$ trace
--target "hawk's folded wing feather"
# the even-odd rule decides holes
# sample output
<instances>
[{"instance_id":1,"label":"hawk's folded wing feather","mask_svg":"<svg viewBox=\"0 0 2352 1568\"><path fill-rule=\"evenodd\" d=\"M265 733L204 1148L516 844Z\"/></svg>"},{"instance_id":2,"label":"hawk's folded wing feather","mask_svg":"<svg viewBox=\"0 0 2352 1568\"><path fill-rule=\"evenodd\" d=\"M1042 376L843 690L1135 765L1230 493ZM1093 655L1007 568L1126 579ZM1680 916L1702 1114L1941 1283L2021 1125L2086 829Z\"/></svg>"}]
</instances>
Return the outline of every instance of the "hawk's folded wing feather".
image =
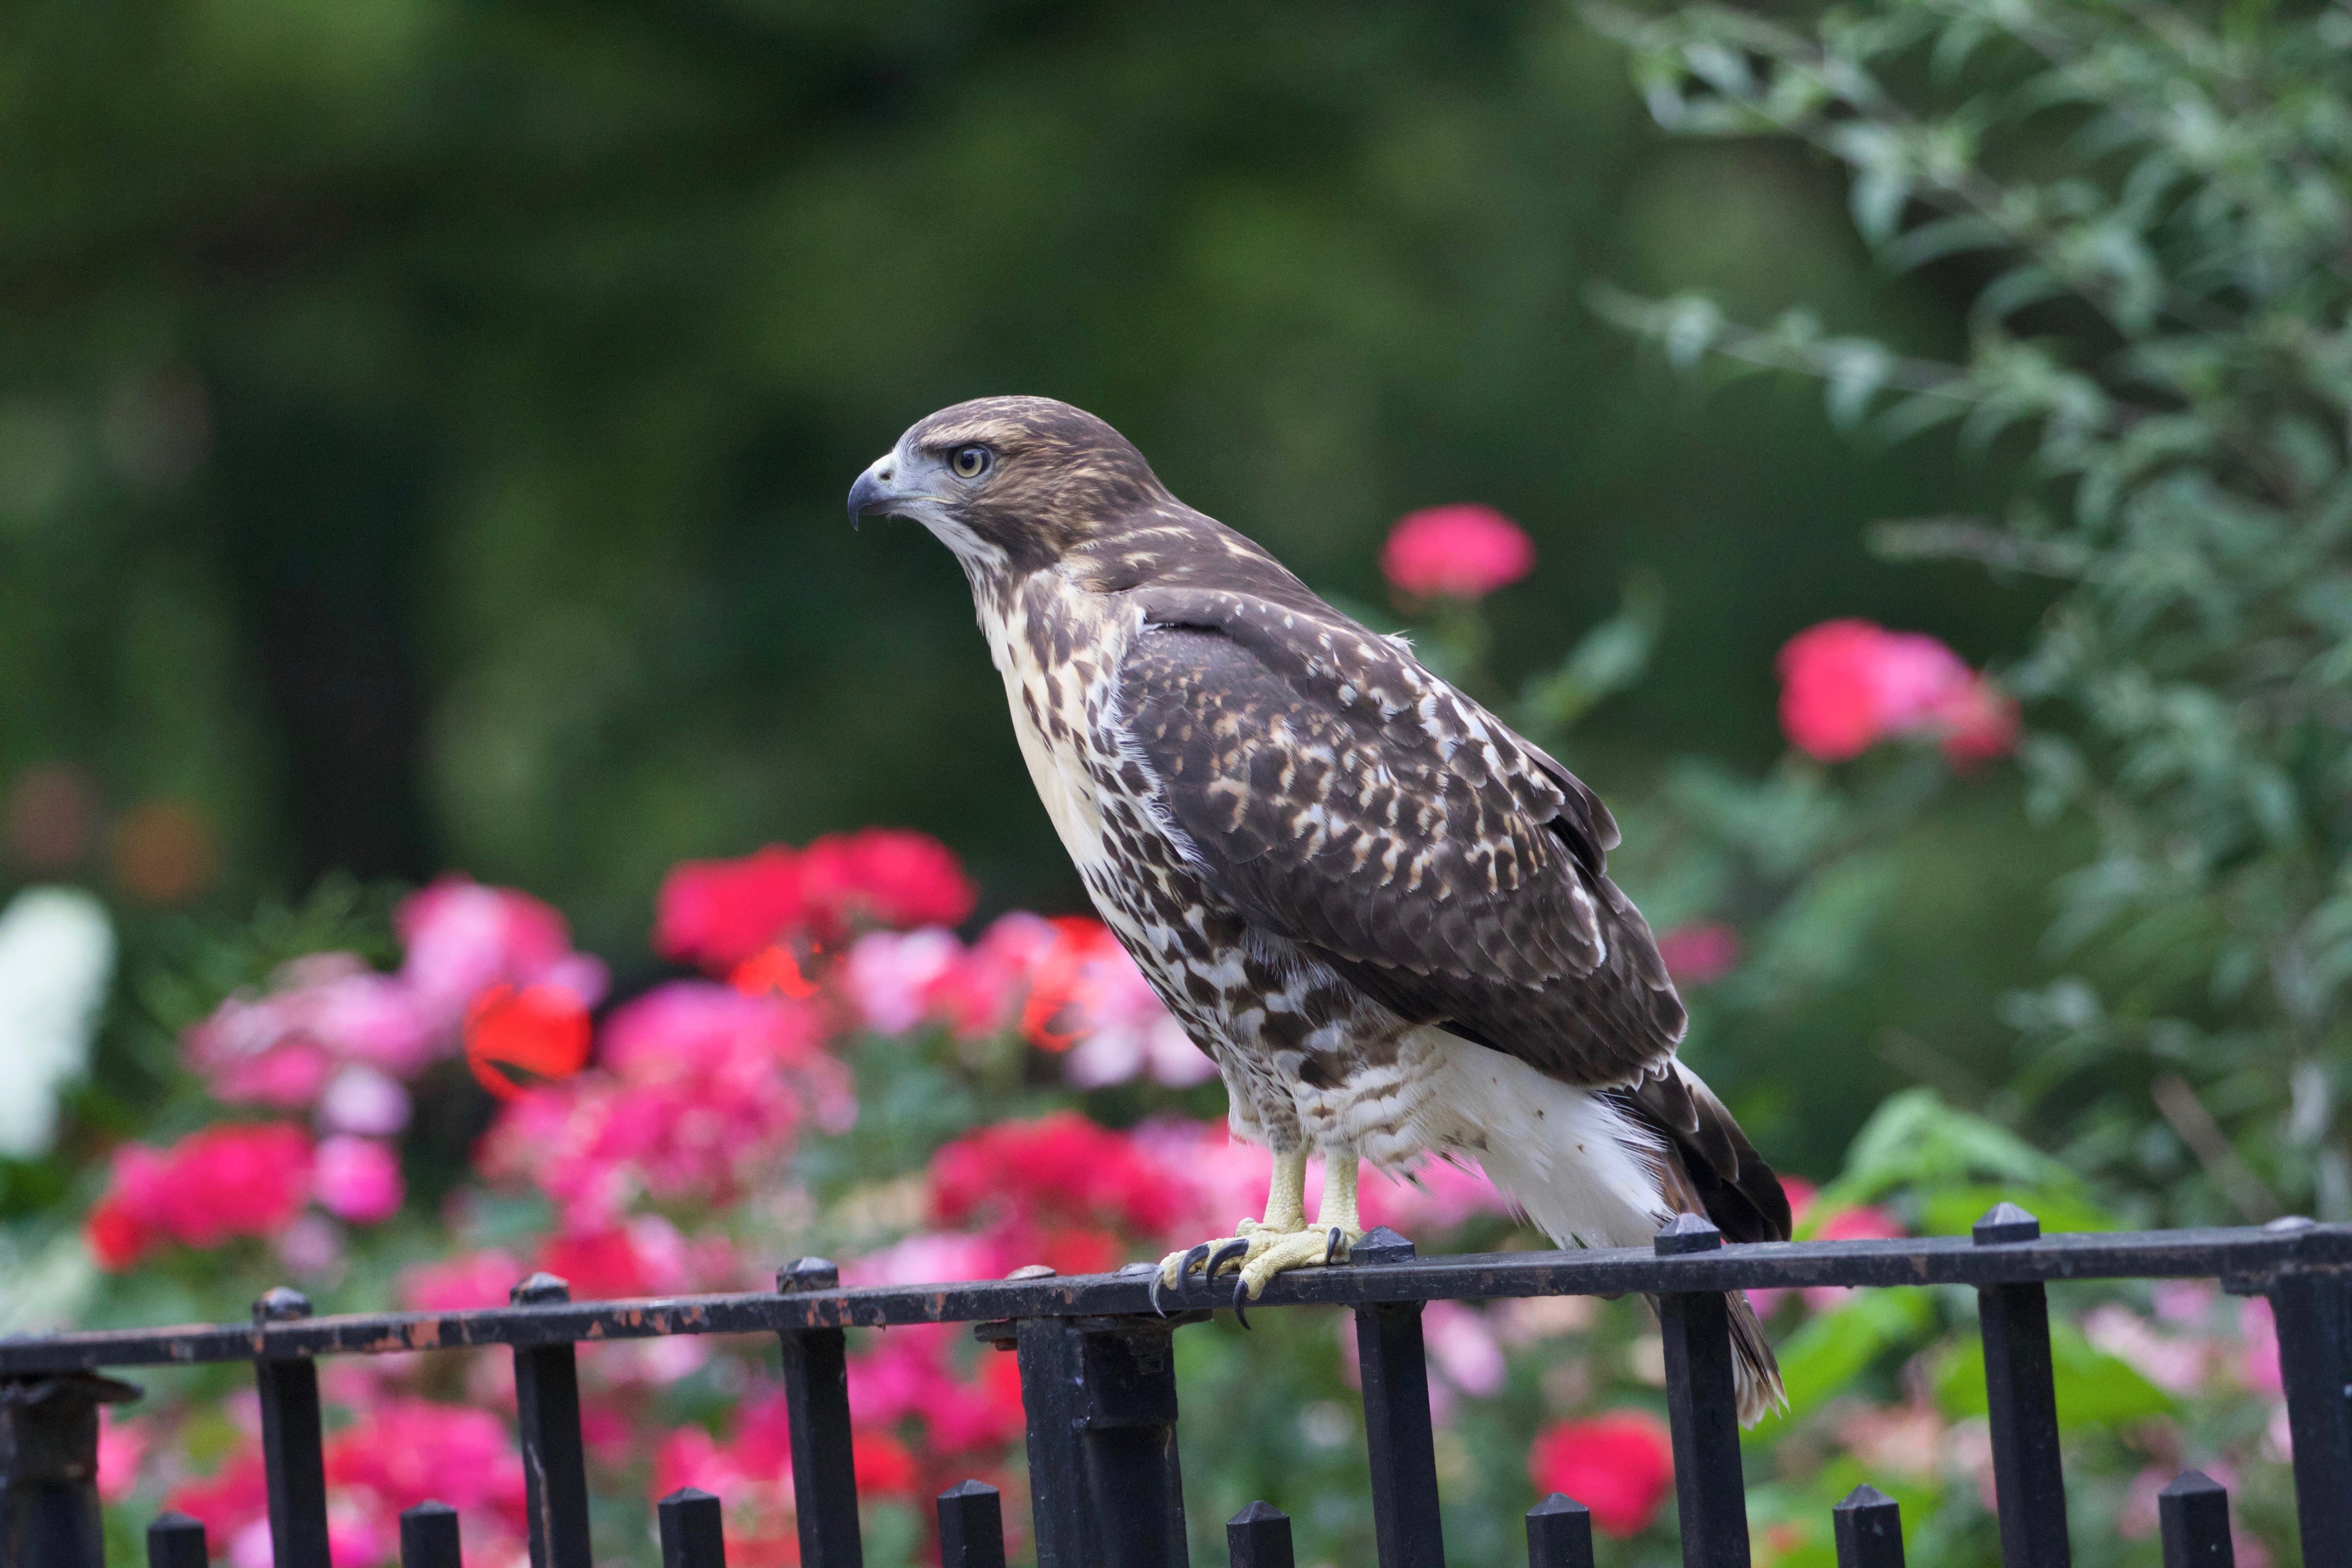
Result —
<instances>
[{"instance_id":1,"label":"hawk's folded wing feather","mask_svg":"<svg viewBox=\"0 0 2352 1568\"><path fill-rule=\"evenodd\" d=\"M1577 779L1389 642L1322 608L1208 589L1152 594L1120 677L1121 711L1131 741L1160 782L1165 807L1215 887L1251 920L1318 952L1381 1003L1412 1021L1435 1023L1581 1087L1642 1086L1677 1131L1696 1132L1701 1120L1668 1064L1686 1021L1643 919L1605 875L1603 857L1617 837L1604 807Z\"/></svg>"}]
</instances>

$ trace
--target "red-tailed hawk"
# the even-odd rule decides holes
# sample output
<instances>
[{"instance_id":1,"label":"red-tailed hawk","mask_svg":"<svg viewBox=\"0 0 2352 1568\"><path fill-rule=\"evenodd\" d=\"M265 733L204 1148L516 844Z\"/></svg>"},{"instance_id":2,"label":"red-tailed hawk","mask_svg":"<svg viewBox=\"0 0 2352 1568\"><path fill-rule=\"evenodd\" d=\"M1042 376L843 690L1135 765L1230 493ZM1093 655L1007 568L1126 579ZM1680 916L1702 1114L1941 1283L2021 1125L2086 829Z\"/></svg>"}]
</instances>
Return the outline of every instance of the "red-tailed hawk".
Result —
<instances>
[{"instance_id":1,"label":"red-tailed hawk","mask_svg":"<svg viewBox=\"0 0 2352 1568\"><path fill-rule=\"evenodd\" d=\"M1273 1150L1276 1169L1264 1220L1162 1262L1168 1286L1237 1266L1236 1304L1280 1269L1323 1265L1360 1234L1354 1192L1360 1158L1396 1170L1432 1156L1476 1162L1559 1245L1643 1246L1674 1213L1704 1213L1733 1241L1785 1239L1790 1213L1780 1185L1713 1093L1675 1057L1687 1020L1644 921L1604 871L1618 832L1600 799L1559 764L1418 662L1404 641L1371 632L1324 603L1259 545L1174 499L1134 447L1100 419L1048 398L995 397L950 406L915 425L855 482L848 511L916 520L948 545L965 570L1033 779L1101 915L1224 1079L1234 1132ZM1781 1396L1773 1359L1743 1296L1730 1301L1742 1417L1753 1421ZM1327 1161L1322 1215L1311 1227L1302 1213L1306 1160L1318 1151Z\"/></svg>"}]
</instances>

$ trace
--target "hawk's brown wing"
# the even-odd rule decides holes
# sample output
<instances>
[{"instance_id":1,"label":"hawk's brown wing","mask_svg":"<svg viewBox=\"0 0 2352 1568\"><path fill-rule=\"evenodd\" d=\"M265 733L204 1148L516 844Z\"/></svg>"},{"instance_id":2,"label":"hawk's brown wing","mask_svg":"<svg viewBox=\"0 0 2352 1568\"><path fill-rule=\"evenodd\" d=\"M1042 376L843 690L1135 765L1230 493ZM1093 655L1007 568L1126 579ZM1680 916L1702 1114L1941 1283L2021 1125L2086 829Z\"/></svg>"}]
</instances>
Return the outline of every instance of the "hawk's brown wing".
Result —
<instances>
[{"instance_id":1,"label":"hawk's brown wing","mask_svg":"<svg viewBox=\"0 0 2352 1568\"><path fill-rule=\"evenodd\" d=\"M1578 1086L1631 1085L1661 1070L1685 1030L1685 1017L1643 920L1605 874L1603 857L1616 832L1603 807L1579 781L1388 641L1338 616L1219 591L1153 595L1122 674L1123 717L1161 787L1166 808L1215 887L1254 921L1319 952L1385 1005L1412 1021L1437 1022Z\"/></svg>"},{"instance_id":2,"label":"hawk's brown wing","mask_svg":"<svg viewBox=\"0 0 2352 1568\"><path fill-rule=\"evenodd\" d=\"M1568 1084L1607 1090L1672 1145L1706 1209L1734 1240L1780 1239L1789 1235L1789 1207L1778 1183L1721 1103L1671 1062L1687 1020L1643 918L1604 872L1617 831L1602 804L1562 766L1416 663L1404 649L1303 595L1275 599L1226 589L1143 590L1144 624L1120 671L1120 717L1190 857L1215 889L1251 921L1314 952L1390 1010L1512 1056Z\"/></svg>"}]
</instances>

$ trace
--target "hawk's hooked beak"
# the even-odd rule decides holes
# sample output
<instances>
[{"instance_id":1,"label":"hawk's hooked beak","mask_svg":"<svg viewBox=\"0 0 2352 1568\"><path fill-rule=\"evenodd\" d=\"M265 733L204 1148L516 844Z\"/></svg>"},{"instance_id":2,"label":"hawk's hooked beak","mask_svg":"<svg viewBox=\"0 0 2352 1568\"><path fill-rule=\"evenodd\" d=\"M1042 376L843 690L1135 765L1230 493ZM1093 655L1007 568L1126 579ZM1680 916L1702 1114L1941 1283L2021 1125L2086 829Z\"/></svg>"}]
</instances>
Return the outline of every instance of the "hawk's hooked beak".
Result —
<instances>
[{"instance_id":1,"label":"hawk's hooked beak","mask_svg":"<svg viewBox=\"0 0 2352 1568\"><path fill-rule=\"evenodd\" d=\"M851 489L847 500L848 515L854 530L864 516L887 514L906 497L891 486L890 479L896 469L895 457L885 457L861 474Z\"/></svg>"}]
</instances>

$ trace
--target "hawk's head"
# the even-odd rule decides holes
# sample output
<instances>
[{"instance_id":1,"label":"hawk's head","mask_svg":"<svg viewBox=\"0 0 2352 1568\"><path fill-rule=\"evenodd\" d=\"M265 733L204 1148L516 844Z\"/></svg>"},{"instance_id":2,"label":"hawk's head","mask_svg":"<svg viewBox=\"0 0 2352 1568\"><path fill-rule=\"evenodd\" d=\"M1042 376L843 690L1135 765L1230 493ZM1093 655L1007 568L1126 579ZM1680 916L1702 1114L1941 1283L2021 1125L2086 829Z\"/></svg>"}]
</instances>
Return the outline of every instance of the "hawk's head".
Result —
<instances>
[{"instance_id":1,"label":"hawk's head","mask_svg":"<svg viewBox=\"0 0 2352 1568\"><path fill-rule=\"evenodd\" d=\"M999 396L954 405L915 424L856 480L848 496L849 516L896 515L920 522L950 546L968 567L1026 574L1050 565L1109 530L1171 501L1136 447L1099 418L1063 403L1043 397Z\"/></svg>"}]
</instances>

